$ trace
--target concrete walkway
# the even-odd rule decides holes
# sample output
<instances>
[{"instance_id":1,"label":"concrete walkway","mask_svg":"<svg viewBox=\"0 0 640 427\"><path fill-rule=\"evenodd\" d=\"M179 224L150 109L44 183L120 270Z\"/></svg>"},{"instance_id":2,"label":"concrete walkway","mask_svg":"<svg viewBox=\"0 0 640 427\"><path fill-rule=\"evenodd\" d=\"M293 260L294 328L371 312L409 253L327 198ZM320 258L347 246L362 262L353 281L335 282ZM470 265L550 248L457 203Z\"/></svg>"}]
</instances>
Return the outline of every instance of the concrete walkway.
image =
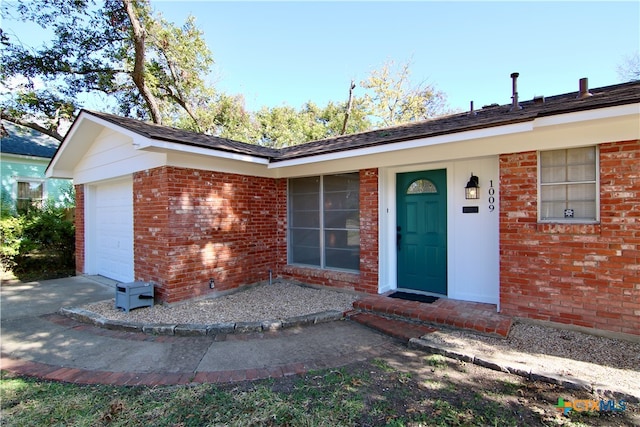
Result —
<instances>
[{"instance_id":1,"label":"concrete walkway","mask_svg":"<svg viewBox=\"0 0 640 427\"><path fill-rule=\"evenodd\" d=\"M3 285L1 291L1 368L22 374L69 382L136 385L185 384L195 382L225 382L278 377L306 372L310 370L340 366L398 351L402 347L391 338L353 322L341 321L291 328L281 331L220 336L157 336L136 332L109 330L79 322L58 314L60 307L80 306L92 302L113 298L115 289L85 277L70 278L23 284Z\"/></svg>"},{"instance_id":2,"label":"concrete walkway","mask_svg":"<svg viewBox=\"0 0 640 427\"><path fill-rule=\"evenodd\" d=\"M408 324L392 319L378 319L371 326L385 333L380 333L352 321L336 321L263 332L191 336L177 335L159 335L124 329L110 329L79 321L60 313L61 307L76 307L114 297L115 287L80 276L43 282L4 284L0 289L1 338L0 368L20 374L53 380L84 384L155 385L201 383L218 383L279 377L304 373L312 370L342 366L351 363L408 351L407 346L429 353L436 353L531 379L559 384L565 387L614 393L632 402L640 401L640 369L631 371L590 364L570 359L554 358L554 365L562 368L559 372L537 362L542 356L478 346L464 340L452 346L430 338L437 329L424 325ZM593 373L603 370L598 376L598 381L594 380ZM566 375L568 371L579 375Z\"/></svg>"}]
</instances>

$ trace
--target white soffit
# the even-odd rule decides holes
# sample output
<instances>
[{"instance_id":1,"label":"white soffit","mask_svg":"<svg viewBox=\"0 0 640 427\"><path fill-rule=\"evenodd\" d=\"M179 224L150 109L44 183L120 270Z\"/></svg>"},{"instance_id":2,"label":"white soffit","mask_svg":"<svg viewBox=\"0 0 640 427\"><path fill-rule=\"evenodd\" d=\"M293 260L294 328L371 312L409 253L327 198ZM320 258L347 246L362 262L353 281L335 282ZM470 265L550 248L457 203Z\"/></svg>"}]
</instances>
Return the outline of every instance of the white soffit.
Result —
<instances>
[{"instance_id":1,"label":"white soffit","mask_svg":"<svg viewBox=\"0 0 640 427\"><path fill-rule=\"evenodd\" d=\"M269 159L253 156L246 154L236 153L209 148L194 146L166 141L155 140L143 137L134 139L134 147L137 149L153 151L164 150L169 150L184 153L194 154L240 161L265 165L269 164Z\"/></svg>"}]
</instances>

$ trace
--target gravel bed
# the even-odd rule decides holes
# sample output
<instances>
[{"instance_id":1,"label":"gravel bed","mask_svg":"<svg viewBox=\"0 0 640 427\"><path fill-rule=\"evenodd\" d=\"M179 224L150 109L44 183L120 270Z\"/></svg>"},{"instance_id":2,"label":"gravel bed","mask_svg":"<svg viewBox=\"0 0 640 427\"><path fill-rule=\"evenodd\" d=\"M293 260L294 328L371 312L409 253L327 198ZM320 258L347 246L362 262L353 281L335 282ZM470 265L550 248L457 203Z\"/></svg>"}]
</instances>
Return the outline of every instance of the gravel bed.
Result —
<instances>
[{"instance_id":1,"label":"gravel bed","mask_svg":"<svg viewBox=\"0 0 640 427\"><path fill-rule=\"evenodd\" d=\"M619 369L640 370L640 343L597 336L575 331L554 328L532 324L515 322L507 339L492 337L459 330L449 330L444 333L436 334L435 339L444 343L459 344L462 340L479 348L485 348L489 346L496 350L525 352L535 354L553 356L613 367Z\"/></svg>"},{"instance_id":2,"label":"gravel bed","mask_svg":"<svg viewBox=\"0 0 640 427\"><path fill-rule=\"evenodd\" d=\"M508 339L497 338L460 330L441 330L423 337L426 341L465 354L471 354L523 369L586 381L596 390L612 390L640 399L640 343L597 336L579 332L525 323L515 323L512 327Z\"/></svg>"},{"instance_id":3,"label":"gravel bed","mask_svg":"<svg viewBox=\"0 0 640 427\"><path fill-rule=\"evenodd\" d=\"M138 308L126 313L114 307L114 299L85 305L81 308L100 315L108 319L140 323L193 324L212 324L228 322L253 322L271 320L282 320L293 317L333 310L346 311L352 308L352 304L357 298L356 294L304 286L285 281L276 281L270 285L259 285L224 296L177 304Z\"/></svg>"}]
</instances>

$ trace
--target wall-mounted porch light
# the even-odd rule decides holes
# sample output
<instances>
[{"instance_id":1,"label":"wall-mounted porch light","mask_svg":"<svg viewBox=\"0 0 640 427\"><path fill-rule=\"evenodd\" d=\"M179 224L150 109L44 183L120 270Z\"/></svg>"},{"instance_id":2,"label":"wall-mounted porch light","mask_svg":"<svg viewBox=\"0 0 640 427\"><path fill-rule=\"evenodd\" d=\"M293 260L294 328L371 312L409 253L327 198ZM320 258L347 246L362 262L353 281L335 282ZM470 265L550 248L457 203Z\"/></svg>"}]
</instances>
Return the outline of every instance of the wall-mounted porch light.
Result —
<instances>
[{"instance_id":1,"label":"wall-mounted porch light","mask_svg":"<svg viewBox=\"0 0 640 427\"><path fill-rule=\"evenodd\" d=\"M465 188L465 199L479 199L479 180L477 176L475 176L471 172L471 176Z\"/></svg>"}]
</instances>

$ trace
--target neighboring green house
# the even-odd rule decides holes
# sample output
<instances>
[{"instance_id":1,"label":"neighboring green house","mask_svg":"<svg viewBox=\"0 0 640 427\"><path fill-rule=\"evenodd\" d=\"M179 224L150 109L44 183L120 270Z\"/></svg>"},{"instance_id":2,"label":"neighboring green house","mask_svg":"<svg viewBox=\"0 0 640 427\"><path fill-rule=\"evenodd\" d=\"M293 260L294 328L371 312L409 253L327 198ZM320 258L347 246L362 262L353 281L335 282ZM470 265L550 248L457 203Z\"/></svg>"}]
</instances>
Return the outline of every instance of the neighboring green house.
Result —
<instances>
[{"instance_id":1,"label":"neighboring green house","mask_svg":"<svg viewBox=\"0 0 640 427\"><path fill-rule=\"evenodd\" d=\"M66 206L74 202L70 198L72 181L67 179L46 179L44 172L60 144L58 140L35 130L6 121L2 121L2 132L0 136L0 154L1 198L3 211L18 212L26 210L30 206L39 206L46 201L50 201L59 206Z\"/></svg>"}]
</instances>

